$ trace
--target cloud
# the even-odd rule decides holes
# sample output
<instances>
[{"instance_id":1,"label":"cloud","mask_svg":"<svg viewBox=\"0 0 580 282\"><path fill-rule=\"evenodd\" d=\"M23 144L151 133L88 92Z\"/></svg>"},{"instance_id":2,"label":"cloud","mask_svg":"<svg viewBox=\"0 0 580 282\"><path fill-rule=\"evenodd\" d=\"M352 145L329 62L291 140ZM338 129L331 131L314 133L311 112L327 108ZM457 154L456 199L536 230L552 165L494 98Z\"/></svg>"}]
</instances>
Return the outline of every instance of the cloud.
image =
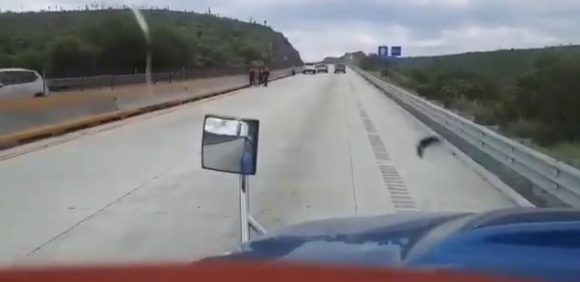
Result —
<instances>
[{"instance_id":1,"label":"cloud","mask_svg":"<svg viewBox=\"0 0 580 282\"><path fill-rule=\"evenodd\" d=\"M303 49L304 42L314 42L321 37L329 47L322 50L331 50L333 54L336 49L353 50L351 45L358 45L362 51L374 52L379 44L394 45L402 45L406 55L427 55L511 48L541 47L548 45L566 44L580 42L576 32L580 27L580 2L569 0L542 1L538 0L418 0L396 1L363 0L354 5L341 1L335 1L332 6L311 4L301 14L296 10L287 14L301 19L281 18L293 23L290 28L309 32L296 32L290 39ZM320 51L300 50L309 58L314 59L323 55ZM357 34L363 34L368 40L357 40Z\"/></svg>"},{"instance_id":2,"label":"cloud","mask_svg":"<svg viewBox=\"0 0 580 282\"><path fill-rule=\"evenodd\" d=\"M252 18L260 22L265 20L276 29L282 31L299 50L306 60L318 60L327 55L339 55L348 51L361 50L372 53L379 45L403 45L405 55L426 55L506 48L541 47L547 45L576 43L580 41L577 34L580 29L580 1L574 0L387 0L199 0L100 0L92 1L109 5L128 4L165 7L180 10L206 11L210 6L215 13L244 20ZM86 2L82 0L19 0L0 4L0 8L36 10L52 4L68 8L82 7Z\"/></svg>"}]
</instances>

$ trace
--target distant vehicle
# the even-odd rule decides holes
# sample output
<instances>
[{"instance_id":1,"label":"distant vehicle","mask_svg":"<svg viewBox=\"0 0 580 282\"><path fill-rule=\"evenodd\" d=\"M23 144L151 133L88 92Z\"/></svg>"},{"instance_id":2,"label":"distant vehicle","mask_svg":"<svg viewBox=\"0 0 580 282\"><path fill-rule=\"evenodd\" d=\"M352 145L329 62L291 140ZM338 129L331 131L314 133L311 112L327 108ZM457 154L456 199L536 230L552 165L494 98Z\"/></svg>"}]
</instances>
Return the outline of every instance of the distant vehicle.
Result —
<instances>
[{"instance_id":1,"label":"distant vehicle","mask_svg":"<svg viewBox=\"0 0 580 282\"><path fill-rule=\"evenodd\" d=\"M321 64L316 66L316 72L319 73L328 73L328 66L324 64Z\"/></svg>"},{"instance_id":2,"label":"distant vehicle","mask_svg":"<svg viewBox=\"0 0 580 282\"><path fill-rule=\"evenodd\" d=\"M306 63L303 70L303 74L316 74L316 69L314 65L314 64L307 63L307 65Z\"/></svg>"},{"instance_id":3,"label":"distant vehicle","mask_svg":"<svg viewBox=\"0 0 580 282\"><path fill-rule=\"evenodd\" d=\"M336 64L334 68L334 72L335 74L338 73L346 73L346 66L343 64Z\"/></svg>"},{"instance_id":4,"label":"distant vehicle","mask_svg":"<svg viewBox=\"0 0 580 282\"><path fill-rule=\"evenodd\" d=\"M17 69L0 69L0 99L10 100L17 99L39 97L43 97L48 96L49 92L44 80L36 71L25 69Z\"/></svg>"}]
</instances>

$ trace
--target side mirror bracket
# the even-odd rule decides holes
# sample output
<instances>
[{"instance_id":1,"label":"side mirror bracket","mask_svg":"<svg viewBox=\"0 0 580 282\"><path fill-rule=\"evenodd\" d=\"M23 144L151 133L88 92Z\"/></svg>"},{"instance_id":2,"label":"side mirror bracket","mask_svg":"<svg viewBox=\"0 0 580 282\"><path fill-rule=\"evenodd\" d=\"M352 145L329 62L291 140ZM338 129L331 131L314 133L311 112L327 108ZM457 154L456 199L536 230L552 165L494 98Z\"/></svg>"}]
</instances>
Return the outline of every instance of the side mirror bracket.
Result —
<instances>
[{"instance_id":1,"label":"side mirror bracket","mask_svg":"<svg viewBox=\"0 0 580 282\"><path fill-rule=\"evenodd\" d=\"M241 241L245 243L250 240L250 228L259 234L263 234L267 231L249 214L249 175L256 175L258 155L259 125L259 120L253 119L243 119L232 117L213 115L206 115L204 119L202 141L202 168L222 172L236 174L240 175L240 213L241 231L240 233Z\"/></svg>"}]
</instances>

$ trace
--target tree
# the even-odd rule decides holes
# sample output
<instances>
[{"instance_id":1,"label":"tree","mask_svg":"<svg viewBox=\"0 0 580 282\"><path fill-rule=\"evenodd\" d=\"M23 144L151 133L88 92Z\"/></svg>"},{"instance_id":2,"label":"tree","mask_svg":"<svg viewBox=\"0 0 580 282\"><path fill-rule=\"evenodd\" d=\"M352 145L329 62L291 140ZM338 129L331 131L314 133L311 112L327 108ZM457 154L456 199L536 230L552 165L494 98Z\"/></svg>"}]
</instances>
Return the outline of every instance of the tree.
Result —
<instances>
[{"instance_id":1,"label":"tree","mask_svg":"<svg viewBox=\"0 0 580 282\"><path fill-rule=\"evenodd\" d=\"M152 36L152 44L151 48L153 56L153 66L155 69L168 70L179 68L192 64L194 39L190 38L182 32L169 26L157 26L152 28L151 32ZM169 53L168 50L172 50Z\"/></svg>"},{"instance_id":2,"label":"tree","mask_svg":"<svg viewBox=\"0 0 580 282\"><path fill-rule=\"evenodd\" d=\"M570 56L555 56L551 54L538 59L536 63L536 71L518 80L518 90L516 94L516 102L520 107L522 116L540 124L535 136L538 141L544 144L551 144L556 142L565 141L571 142L580 139L580 112L577 107L580 103L580 61L580 55Z\"/></svg>"},{"instance_id":3,"label":"tree","mask_svg":"<svg viewBox=\"0 0 580 282\"><path fill-rule=\"evenodd\" d=\"M103 9L101 5L93 3L83 7L78 11L70 11L66 13L8 13L0 14L0 66L7 67L47 68L49 76L71 76L133 73L135 69L144 70L148 51L153 54L154 71L178 70L185 66L198 67L218 67L243 65L252 60L269 57L269 48L273 35L273 30L261 26L228 19L193 13L185 13L160 10L144 10L143 13L150 27L152 43L148 45L131 12L127 10ZM289 63L300 64L299 56L294 56ZM274 61L281 59L284 54L281 52L274 54ZM285 48L293 48L288 43Z\"/></svg>"},{"instance_id":4,"label":"tree","mask_svg":"<svg viewBox=\"0 0 580 282\"><path fill-rule=\"evenodd\" d=\"M261 53L259 49L253 46L248 45L244 45L246 46L241 47L239 51L240 56L243 58L246 64L250 64L255 61L261 59Z\"/></svg>"},{"instance_id":5,"label":"tree","mask_svg":"<svg viewBox=\"0 0 580 282\"><path fill-rule=\"evenodd\" d=\"M145 69L148 46L144 35L134 19L127 17L110 17L97 27L93 29L92 38L90 42L101 49L100 63L104 65L107 72L117 74L126 73L130 73L136 69Z\"/></svg>"},{"instance_id":6,"label":"tree","mask_svg":"<svg viewBox=\"0 0 580 282\"><path fill-rule=\"evenodd\" d=\"M35 70L41 73L47 65L46 59L46 55L41 51L35 50L26 50L18 54L14 60L14 64L26 68Z\"/></svg>"},{"instance_id":7,"label":"tree","mask_svg":"<svg viewBox=\"0 0 580 282\"><path fill-rule=\"evenodd\" d=\"M376 71L383 68L385 64L381 61L381 59L375 54L373 54L369 56L365 56L361 61L360 64L361 68L366 69L364 70Z\"/></svg>"},{"instance_id":8,"label":"tree","mask_svg":"<svg viewBox=\"0 0 580 282\"><path fill-rule=\"evenodd\" d=\"M0 68L7 68L14 67L15 65L15 56L6 54L0 54Z\"/></svg>"},{"instance_id":9,"label":"tree","mask_svg":"<svg viewBox=\"0 0 580 282\"><path fill-rule=\"evenodd\" d=\"M50 44L48 54L48 73L52 76L80 76L86 74L92 70L94 62L96 62L100 52L101 51L94 47L81 42L77 39L72 37L64 37L58 39Z\"/></svg>"}]
</instances>

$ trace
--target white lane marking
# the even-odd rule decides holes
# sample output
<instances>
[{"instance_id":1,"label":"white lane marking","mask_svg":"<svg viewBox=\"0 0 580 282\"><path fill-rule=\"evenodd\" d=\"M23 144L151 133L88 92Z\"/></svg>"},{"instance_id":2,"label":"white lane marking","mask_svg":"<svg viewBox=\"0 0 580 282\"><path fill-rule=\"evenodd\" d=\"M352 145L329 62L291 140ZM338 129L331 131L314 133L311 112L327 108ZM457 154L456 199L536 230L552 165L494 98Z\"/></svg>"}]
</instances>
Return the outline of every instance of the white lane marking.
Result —
<instances>
[{"instance_id":1,"label":"white lane marking","mask_svg":"<svg viewBox=\"0 0 580 282\"><path fill-rule=\"evenodd\" d=\"M389 194L392 202L397 213L406 212L414 212L418 211L417 206L395 165L392 163L390 155L380 135L378 135L376 127L359 99L350 80L349 81L350 92L357 104L359 110L359 114L368 135L368 140L373 152L384 183L389 191Z\"/></svg>"}]
</instances>

